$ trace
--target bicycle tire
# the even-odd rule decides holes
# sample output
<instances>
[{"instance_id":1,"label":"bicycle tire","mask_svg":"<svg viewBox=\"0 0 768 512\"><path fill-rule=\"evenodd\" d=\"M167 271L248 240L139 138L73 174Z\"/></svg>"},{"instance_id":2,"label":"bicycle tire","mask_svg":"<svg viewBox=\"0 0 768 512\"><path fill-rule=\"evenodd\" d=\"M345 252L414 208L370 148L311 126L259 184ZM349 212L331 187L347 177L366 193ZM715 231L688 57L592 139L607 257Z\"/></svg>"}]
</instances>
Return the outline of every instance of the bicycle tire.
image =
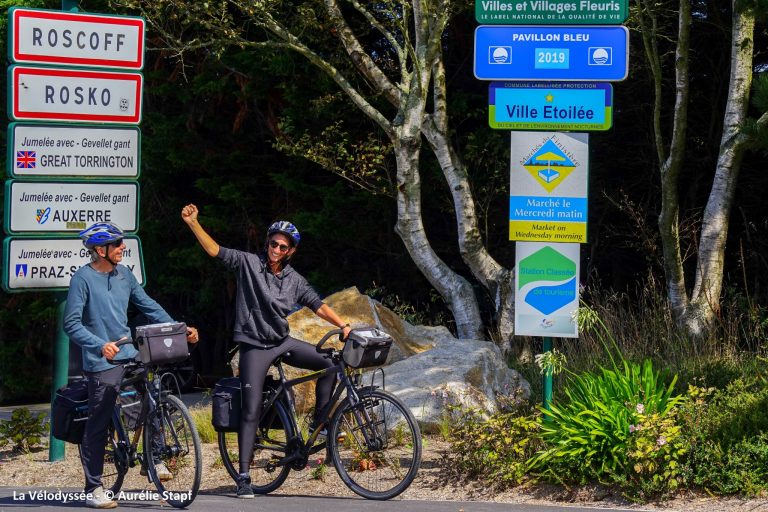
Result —
<instances>
[{"instance_id":1,"label":"bicycle tire","mask_svg":"<svg viewBox=\"0 0 768 512\"><path fill-rule=\"evenodd\" d=\"M353 407L348 399L334 412L329 429L329 451L336 470L344 483L355 493L365 498L375 500L385 500L393 498L408 488L416 476L421 462L422 442L419 427L411 411L394 395L378 389L358 390L360 401ZM367 444L363 428L371 436L373 443Z\"/></svg>"},{"instance_id":2,"label":"bicycle tire","mask_svg":"<svg viewBox=\"0 0 768 512\"><path fill-rule=\"evenodd\" d=\"M202 473L202 448L200 438L193 421L186 407L178 397L168 394L162 398L158 407L146 421L144 435L144 444L145 462L150 477L164 501L177 508L185 507L193 502L199 490ZM163 481L158 476L155 461L165 464L173 477ZM162 446L156 449L153 440ZM158 416L160 430L156 433Z\"/></svg>"},{"instance_id":3,"label":"bicycle tire","mask_svg":"<svg viewBox=\"0 0 768 512\"><path fill-rule=\"evenodd\" d=\"M115 426L113 417L108 426L104 456L104 464L102 474L102 483L105 490L111 492L113 496L119 493L128 470L127 454L122 446L125 441L121 441ZM78 443L78 450L81 461L83 459L83 445Z\"/></svg>"},{"instance_id":4,"label":"bicycle tire","mask_svg":"<svg viewBox=\"0 0 768 512\"><path fill-rule=\"evenodd\" d=\"M268 410L262 412L262 416L254 445L254 455L250 465L251 486L255 494L267 494L279 488L287 478L291 468L289 465L274 467L270 465L274 458L282 458L286 456L288 441L295 436L295 429L288 413L286 405L280 400L276 400ZM232 479L236 480L239 474L239 450L237 438L238 432L218 432L218 439L219 450L223 464Z\"/></svg>"}]
</instances>

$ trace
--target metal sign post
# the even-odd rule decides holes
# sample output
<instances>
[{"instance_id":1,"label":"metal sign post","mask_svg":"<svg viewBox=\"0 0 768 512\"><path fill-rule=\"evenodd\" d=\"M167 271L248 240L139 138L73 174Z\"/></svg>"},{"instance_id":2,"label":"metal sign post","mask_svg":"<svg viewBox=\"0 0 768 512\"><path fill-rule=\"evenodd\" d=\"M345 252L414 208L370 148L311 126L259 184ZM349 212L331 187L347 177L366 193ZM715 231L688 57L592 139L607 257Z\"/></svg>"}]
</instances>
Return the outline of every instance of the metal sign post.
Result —
<instances>
[{"instance_id":1,"label":"metal sign post","mask_svg":"<svg viewBox=\"0 0 768 512\"><path fill-rule=\"evenodd\" d=\"M144 66L145 21L140 17L79 13L76 0L61 0L61 11L12 7L8 14L8 57L12 64L8 69L7 112L12 121L34 121L30 123L11 123L8 129L7 172L13 179L6 183L3 225L7 234L14 235L5 239L2 257L2 287L9 292L38 291L57 291L57 334L53 350L52 402L56 390L68 382L69 341L63 330L63 315L70 278L90 258L75 233L98 221L114 221L131 233L138 228L139 189L136 180L140 171L140 130L134 126L107 126L103 125L137 125L141 121L143 77L139 72ZM126 236L126 263L141 284L145 282L139 238ZM49 461L64 459L64 443L50 437Z\"/></svg>"}]
</instances>

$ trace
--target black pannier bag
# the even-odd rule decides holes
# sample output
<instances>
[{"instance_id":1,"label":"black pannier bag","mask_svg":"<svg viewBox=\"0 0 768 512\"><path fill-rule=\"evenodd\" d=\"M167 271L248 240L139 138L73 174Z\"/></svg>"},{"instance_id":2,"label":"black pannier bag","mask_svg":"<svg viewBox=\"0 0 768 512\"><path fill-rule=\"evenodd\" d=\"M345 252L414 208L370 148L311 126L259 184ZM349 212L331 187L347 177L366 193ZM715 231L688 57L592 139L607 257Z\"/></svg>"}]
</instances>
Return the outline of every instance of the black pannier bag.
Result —
<instances>
[{"instance_id":1,"label":"black pannier bag","mask_svg":"<svg viewBox=\"0 0 768 512\"><path fill-rule=\"evenodd\" d=\"M83 437L88 413L87 409L88 403L88 385L86 379L79 379L72 382L56 391L51 412L51 434L57 439L76 444L81 444Z\"/></svg>"},{"instance_id":2,"label":"black pannier bag","mask_svg":"<svg viewBox=\"0 0 768 512\"><path fill-rule=\"evenodd\" d=\"M215 384L212 398L212 425L217 432L235 432L239 430L241 409L241 382L239 377L230 377L221 379Z\"/></svg>"},{"instance_id":3,"label":"black pannier bag","mask_svg":"<svg viewBox=\"0 0 768 512\"><path fill-rule=\"evenodd\" d=\"M241 398L241 382L239 377L228 377L220 379L215 385L212 400L212 425L217 432L237 432L240 426L242 405ZM265 411L262 407L262 415L259 427L265 428L278 429L283 429L282 421L275 415L265 415ZM267 399L269 391L278 388L279 382L268 374L264 384L264 398Z\"/></svg>"},{"instance_id":4,"label":"black pannier bag","mask_svg":"<svg viewBox=\"0 0 768 512\"><path fill-rule=\"evenodd\" d=\"M139 424L139 419L141 414L142 404L142 398L134 386L129 386L120 390L118 400L121 405L121 414L123 423L128 430L136 430Z\"/></svg>"},{"instance_id":5,"label":"black pannier bag","mask_svg":"<svg viewBox=\"0 0 768 512\"><path fill-rule=\"evenodd\" d=\"M146 364L165 365L183 361L189 356L186 338L187 326L182 322L163 323L140 326L136 327L136 341L142 362Z\"/></svg>"},{"instance_id":6,"label":"black pannier bag","mask_svg":"<svg viewBox=\"0 0 768 512\"><path fill-rule=\"evenodd\" d=\"M377 328L371 327L367 328L353 329L349 335L342 350L342 358L347 365L353 368L362 368L380 366L386 362L393 340L387 333Z\"/></svg>"}]
</instances>

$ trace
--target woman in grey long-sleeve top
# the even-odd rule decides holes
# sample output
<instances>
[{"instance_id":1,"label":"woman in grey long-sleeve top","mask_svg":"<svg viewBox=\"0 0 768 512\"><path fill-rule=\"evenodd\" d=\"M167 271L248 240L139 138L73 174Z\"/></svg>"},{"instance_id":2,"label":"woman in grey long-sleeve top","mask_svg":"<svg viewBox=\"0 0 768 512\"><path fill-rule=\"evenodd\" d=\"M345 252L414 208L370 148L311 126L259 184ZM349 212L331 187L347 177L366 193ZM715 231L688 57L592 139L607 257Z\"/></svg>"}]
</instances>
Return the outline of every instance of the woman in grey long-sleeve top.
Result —
<instances>
[{"instance_id":1,"label":"woman in grey long-sleeve top","mask_svg":"<svg viewBox=\"0 0 768 512\"><path fill-rule=\"evenodd\" d=\"M288 264L300 241L300 234L293 224L285 221L275 222L268 230L264 254L255 254L219 246L198 222L198 208L191 203L183 208L181 215L207 254L220 259L227 267L236 272L236 314L233 338L240 346L240 373L243 410L238 440L240 474L237 480L237 496L243 498L253 498L249 471L261 409L263 385L270 366L278 356L291 352L285 361L292 366L318 371L332 366L331 361L317 353L313 345L290 337L287 316L296 304L308 307L321 318L343 329L345 339L351 328L328 305L323 303L305 279ZM317 380L315 412L317 416L330 399L335 375L329 374ZM320 427L316 416L310 429Z\"/></svg>"}]
</instances>

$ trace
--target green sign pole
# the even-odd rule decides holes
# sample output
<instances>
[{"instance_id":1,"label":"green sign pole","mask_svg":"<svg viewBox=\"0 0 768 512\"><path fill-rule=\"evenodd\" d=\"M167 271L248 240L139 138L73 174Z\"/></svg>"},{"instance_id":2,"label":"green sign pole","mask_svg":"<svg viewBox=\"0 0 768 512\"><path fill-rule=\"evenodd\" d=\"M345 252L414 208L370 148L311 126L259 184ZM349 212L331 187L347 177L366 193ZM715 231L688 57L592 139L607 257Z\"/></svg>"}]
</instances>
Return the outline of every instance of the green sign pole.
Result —
<instances>
[{"instance_id":1,"label":"green sign pole","mask_svg":"<svg viewBox=\"0 0 768 512\"><path fill-rule=\"evenodd\" d=\"M545 369L543 376L543 406L546 410L550 411L550 404L552 403L553 389L553 372ZM553 338L549 337L543 337L543 352L546 353L551 352L553 348Z\"/></svg>"},{"instance_id":2,"label":"green sign pole","mask_svg":"<svg viewBox=\"0 0 768 512\"><path fill-rule=\"evenodd\" d=\"M68 380L69 354L69 340L64 332L63 327L64 312L66 304L66 292L59 292L56 294L57 304L57 327L53 350L52 390L51 395L51 411L56 390L67 384ZM63 460L65 455L65 445L64 441L59 440L50 435L49 450L49 462Z\"/></svg>"},{"instance_id":3,"label":"green sign pole","mask_svg":"<svg viewBox=\"0 0 768 512\"><path fill-rule=\"evenodd\" d=\"M63 324L64 312L66 304L66 293L60 292L56 294L57 302L57 326L53 350L52 386L51 397L51 412L56 390L67 384L68 380L69 358L69 340L63 329ZM59 440L50 435L49 442L49 462L63 460L65 456L65 445L64 441ZM77 4L77 0L62 0L62 11L70 11L74 12L78 10Z\"/></svg>"}]
</instances>

